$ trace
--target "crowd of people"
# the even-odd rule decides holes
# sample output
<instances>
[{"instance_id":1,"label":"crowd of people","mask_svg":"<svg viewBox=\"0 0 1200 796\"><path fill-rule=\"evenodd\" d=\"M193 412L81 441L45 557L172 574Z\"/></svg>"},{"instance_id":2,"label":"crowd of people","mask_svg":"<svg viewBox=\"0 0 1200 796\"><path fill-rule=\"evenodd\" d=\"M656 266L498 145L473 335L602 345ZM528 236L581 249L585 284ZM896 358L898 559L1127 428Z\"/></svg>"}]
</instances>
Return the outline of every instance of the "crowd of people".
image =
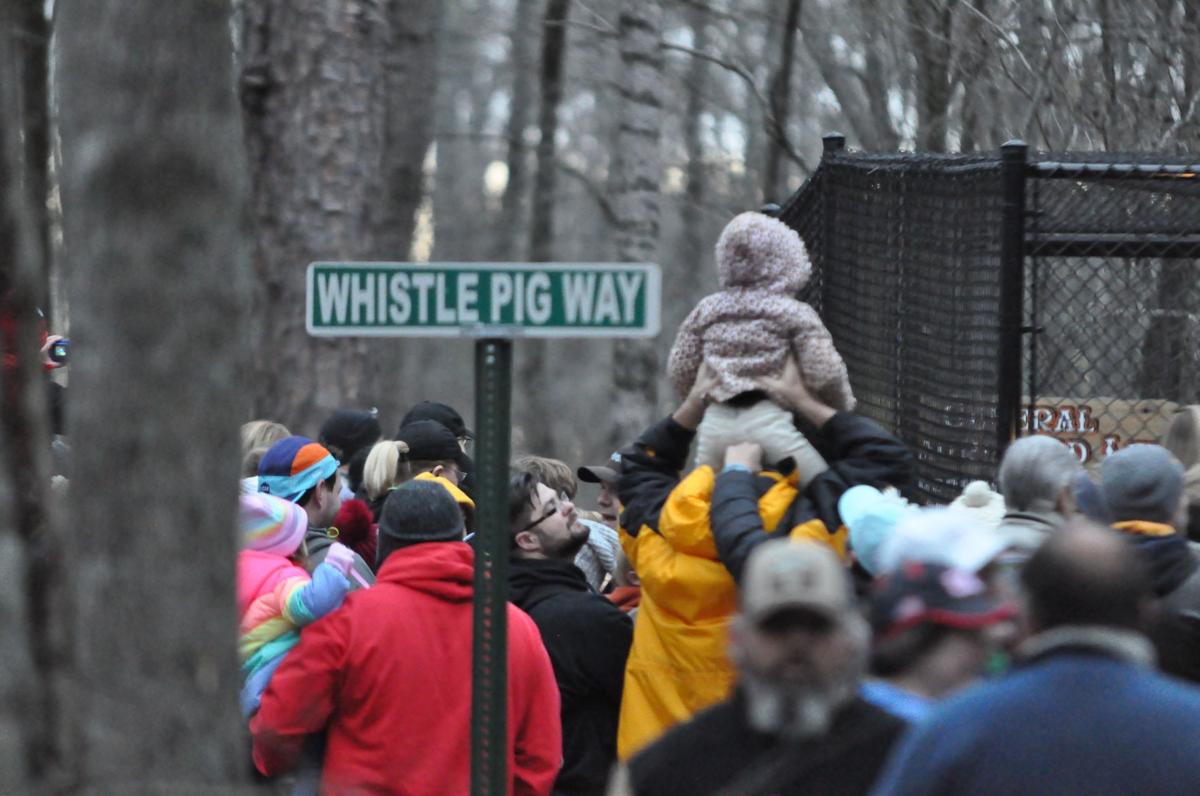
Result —
<instances>
[{"instance_id":1,"label":"crowd of people","mask_svg":"<svg viewBox=\"0 0 1200 796\"><path fill-rule=\"evenodd\" d=\"M679 393L678 406L600 464L566 463L541 450L512 461L504 533L508 539L506 772L512 794L1176 794L1200 779L1200 555L1188 535L1200 535L1200 406L1179 411L1161 445L1127 445L1087 472L1064 444L1048 436L1021 437L1008 446L991 483L972 481L949 506L913 505L914 457L904 443L856 409L844 362L815 312L791 297L809 275L803 244L791 229L764 214L743 214L728 225L715 250L722 290L701 302L680 328L667 369ZM252 743L248 760L264 788L288 794L460 794L470 790L475 506L471 431L454 407L424 400L407 412L389 437L375 411L338 410L311 436L296 435L275 418L243 424L237 583L242 708ZM599 489L592 507L576 506L581 481Z\"/></svg>"},{"instance_id":2,"label":"crowd of people","mask_svg":"<svg viewBox=\"0 0 1200 796\"><path fill-rule=\"evenodd\" d=\"M677 409L603 464L575 466L548 457L522 456L513 461L509 498L508 769L513 794L787 793L1182 793L1200 769L1200 692L1186 681L1200 681L1200 562L1186 533L1191 518L1185 447L1200 436L1199 412L1181 411L1164 446L1130 445L1089 475L1060 441L1038 435L1013 441L996 471L997 490L975 481L949 507L917 506L907 501L913 460L907 448L874 422L822 402L790 363L779 378L762 378L764 392L785 409L826 466L802 487L790 458L769 462L755 442L729 444L718 466L689 466L689 452L710 405L711 374L704 366ZM267 420L245 424L238 595L244 693L257 775L285 793L463 793L469 786L473 565L470 430L449 406L423 401L387 440L373 412L339 411L309 440ZM593 511L574 506L580 480L600 486Z\"/></svg>"}]
</instances>

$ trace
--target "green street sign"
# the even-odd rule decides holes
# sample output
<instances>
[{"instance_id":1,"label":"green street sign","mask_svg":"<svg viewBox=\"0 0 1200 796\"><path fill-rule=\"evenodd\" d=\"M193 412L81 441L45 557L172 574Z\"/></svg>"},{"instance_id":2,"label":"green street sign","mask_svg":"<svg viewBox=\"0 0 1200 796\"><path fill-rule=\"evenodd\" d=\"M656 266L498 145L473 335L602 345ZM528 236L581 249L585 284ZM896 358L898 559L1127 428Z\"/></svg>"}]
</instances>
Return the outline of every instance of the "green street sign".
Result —
<instances>
[{"instance_id":1,"label":"green street sign","mask_svg":"<svg viewBox=\"0 0 1200 796\"><path fill-rule=\"evenodd\" d=\"M653 337L660 331L661 274L658 265L633 263L422 263L320 262L311 264L307 271L306 328L313 336L408 336Z\"/></svg>"}]
</instances>

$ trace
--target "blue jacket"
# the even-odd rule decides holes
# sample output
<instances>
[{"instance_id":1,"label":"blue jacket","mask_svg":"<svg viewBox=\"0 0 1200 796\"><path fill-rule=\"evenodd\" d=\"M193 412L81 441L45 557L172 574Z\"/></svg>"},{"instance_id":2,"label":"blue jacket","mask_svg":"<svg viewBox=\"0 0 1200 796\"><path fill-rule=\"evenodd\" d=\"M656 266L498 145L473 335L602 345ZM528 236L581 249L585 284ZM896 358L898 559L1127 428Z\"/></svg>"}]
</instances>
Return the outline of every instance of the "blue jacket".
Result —
<instances>
[{"instance_id":1,"label":"blue jacket","mask_svg":"<svg viewBox=\"0 0 1200 796\"><path fill-rule=\"evenodd\" d=\"M1200 793L1200 691L1122 658L1117 643L1110 646L1066 643L1048 649L1002 680L981 686L945 703L905 737L876 786L875 794L956 794L1086 794L1090 796Z\"/></svg>"}]
</instances>

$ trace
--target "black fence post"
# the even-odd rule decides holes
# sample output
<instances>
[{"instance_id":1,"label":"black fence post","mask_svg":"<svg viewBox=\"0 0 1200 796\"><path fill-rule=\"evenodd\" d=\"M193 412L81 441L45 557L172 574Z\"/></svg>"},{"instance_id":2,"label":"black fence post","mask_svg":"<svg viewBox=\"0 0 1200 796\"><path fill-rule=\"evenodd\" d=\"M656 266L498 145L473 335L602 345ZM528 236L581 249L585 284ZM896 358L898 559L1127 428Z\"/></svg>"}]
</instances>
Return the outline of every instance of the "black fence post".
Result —
<instances>
[{"instance_id":1,"label":"black fence post","mask_svg":"<svg viewBox=\"0 0 1200 796\"><path fill-rule=\"evenodd\" d=\"M1016 437L1021 400L1021 377L1025 240L1025 186L1027 166L1027 145L1019 139L1004 143L1001 152L1001 172L1003 194L1000 258L1000 360L997 395L997 463L1002 458L1008 445Z\"/></svg>"},{"instance_id":2,"label":"black fence post","mask_svg":"<svg viewBox=\"0 0 1200 796\"><path fill-rule=\"evenodd\" d=\"M823 177L819 186L820 190L821 233L820 250L821 257L820 268L820 313L826 313L829 305L829 290L830 264L835 238L834 234L835 226L834 213L832 205L832 182L827 161L830 157L845 150L845 135L838 132L829 132L822 137L823 149L822 155Z\"/></svg>"},{"instance_id":3,"label":"black fence post","mask_svg":"<svg viewBox=\"0 0 1200 796\"><path fill-rule=\"evenodd\" d=\"M471 795L504 794L508 788L507 751L507 585L508 559L507 488L511 425L510 414L511 392L512 340L490 337L477 341L475 362L477 458L475 462L477 514L476 520L472 686L471 758Z\"/></svg>"}]
</instances>

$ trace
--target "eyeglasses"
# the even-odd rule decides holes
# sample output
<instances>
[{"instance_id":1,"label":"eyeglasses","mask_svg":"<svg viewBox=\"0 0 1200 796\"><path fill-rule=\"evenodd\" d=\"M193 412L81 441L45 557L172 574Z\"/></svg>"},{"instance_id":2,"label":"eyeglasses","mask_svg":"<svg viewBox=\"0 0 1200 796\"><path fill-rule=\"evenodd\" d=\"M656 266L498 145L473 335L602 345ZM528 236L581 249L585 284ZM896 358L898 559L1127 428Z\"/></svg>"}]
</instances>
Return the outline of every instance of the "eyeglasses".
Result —
<instances>
[{"instance_id":1,"label":"eyeglasses","mask_svg":"<svg viewBox=\"0 0 1200 796\"><path fill-rule=\"evenodd\" d=\"M516 532L520 533L531 530L546 520L562 512L562 503L569 502L569 498L565 492L559 492L556 497L557 501L551 505L545 513Z\"/></svg>"}]
</instances>

